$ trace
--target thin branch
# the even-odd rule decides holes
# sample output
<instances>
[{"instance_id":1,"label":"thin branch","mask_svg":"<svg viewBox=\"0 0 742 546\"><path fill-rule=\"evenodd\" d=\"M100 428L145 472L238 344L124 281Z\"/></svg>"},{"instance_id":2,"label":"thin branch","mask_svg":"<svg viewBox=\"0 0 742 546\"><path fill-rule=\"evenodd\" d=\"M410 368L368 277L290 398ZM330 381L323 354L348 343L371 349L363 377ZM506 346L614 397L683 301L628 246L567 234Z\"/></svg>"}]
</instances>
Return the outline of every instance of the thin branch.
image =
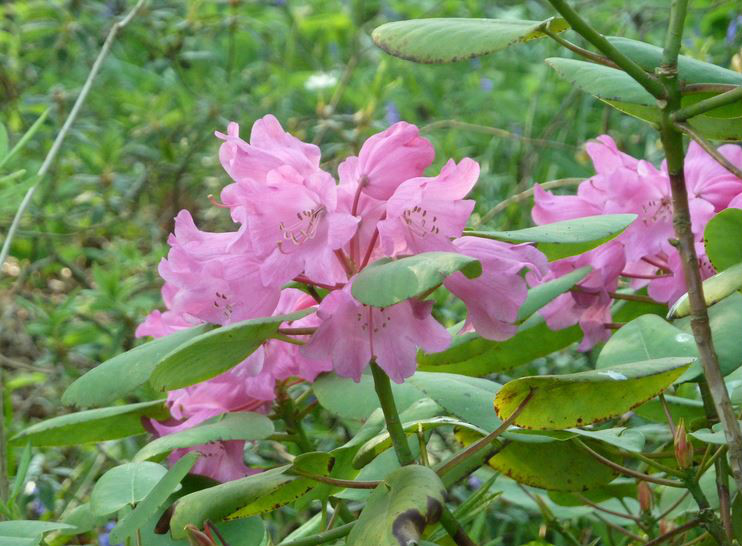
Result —
<instances>
[{"instance_id":1,"label":"thin branch","mask_svg":"<svg viewBox=\"0 0 742 546\"><path fill-rule=\"evenodd\" d=\"M315 327L294 327L296 328L289 327L284 328L279 328L278 332L285 335L311 335L318 329Z\"/></svg>"},{"instance_id":2,"label":"thin branch","mask_svg":"<svg viewBox=\"0 0 742 546\"><path fill-rule=\"evenodd\" d=\"M640 523L640 518L631 514L614 511L603 507L593 502L589 499L583 495L579 493L574 493L583 503L592 507L607 514L621 518L628 519L637 523Z\"/></svg>"},{"instance_id":3,"label":"thin branch","mask_svg":"<svg viewBox=\"0 0 742 546\"><path fill-rule=\"evenodd\" d=\"M688 119L727 105L738 101L742 101L742 86L734 89L685 107L678 109L671 117L672 121L678 122L682 122Z\"/></svg>"},{"instance_id":4,"label":"thin branch","mask_svg":"<svg viewBox=\"0 0 742 546\"><path fill-rule=\"evenodd\" d=\"M664 519L684 501L691 493L687 491L682 495L669 507L656 518L657 521L660 521Z\"/></svg>"},{"instance_id":5,"label":"thin branch","mask_svg":"<svg viewBox=\"0 0 742 546\"><path fill-rule=\"evenodd\" d=\"M30 205L32 199L56 157L89 92L96 77L117 35L135 16L147 0L139 0L127 15L112 26L80 92L63 126L57 135L36 176L36 181L27 191L13 219L0 252L0 272L6 260L13 240L20 224L21 218Z\"/></svg>"},{"instance_id":6,"label":"thin branch","mask_svg":"<svg viewBox=\"0 0 742 546\"><path fill-rule=\"evenodd\" d=\"M579 34L589 42L648 91L654 97L662 99L665 95L665 87L655 78L646 72L634 61L622 53L601 34L597 31L585 20L564 0L549 0L550 4L556 9L569 24L573 30Z\"/></svg>"},{"instance_id":7,"label":"thin branch","mask_svg":"<svg viewBox=\"0 0 742 546\"><path fill-rule=\"evenodd\" d=\"M684 484L681 482L659 478L625 467L608 459L585 444L580 440L575 438L574 441L591 455L598 461L622 474L660 485L664 485L669 487L684 488Z\"/></svg>"},{"instance_id":8,"label":"thin branch","mask_svg":"<svg viewBox=\"0 0 742 546\"><path fill-rule=\"evenodd\" d=\"M659 536L654 539L647 542L644 546L656 546L672 538L677 535L688 531L699 526L700 520L696 518L664 534Z\"/></svg>"},{"instance_id":9,"label":"thin branch","mask_svg":"<svg viewBox=\"0 0 742 546\"><path fill-rule=\"evenodd\" d=\"M606 519L599 514L596 513L595 516L602 522L606 525L637 542L642 543L643 541L642 537L633 533L614 523Z\"/></svg>"},{"instance_id":10,"label":"thin branch","mask_svg":"<svg viewBox=\"0 0 742 546\"><path fill-rule=\"evenodd\" d=\"M462 129L519 141L537 145L557 148L565 150L574 150L575 146L568 145L560 142L548 140L531 138L522 136L503 129L493 127L454 120L440 120L424 126L420 129L420 132L428 132L436 129L447 128Z\"/></svg>"},{"instance_id":11,"label":"thin branch","mask_svg":"<svg viewBox=\"0 0 742 546\"><path fill-rule=\"evenodd\" d=\"M559 44L573 52L595 63L614 68L619 68L616 64L605 56L591 52L563 38L556 33L551 32L545 24L540 30Z\"/></svg>"},{"instance_id":12,"label":"thin branch","mask_svg":"<svg viewBox=\"0 0 742 546\"><path fill-rule=\"evenodd\" d=\"M533 396L533 390L528 394L512 414L505 420L491 433L472 444L466 449L458 453L437 469L438 475L443 475L462 462L488 446L501 434L506 431L509 427L517 418L524 409Z\"/></svg>"},{"instance_id":13,"label":"thin branch","mask_svg":"<svg viewBox=\"0 0 742 546\"><path fill-rule=\"evenodd\" d=\"M671 433L674 438L675 435L675 427L669 407L668 403L663 393L660 393L659 397L663 411L668 422Z\"/></svg>"},{"instance_id":14,"label":"thin branch","mask_svg":"<svg viewBox=\"0 0 742 546\"><path fill-rule=\"evenodd\" d=\"M712 145L691 127L689 125L682 123L675 123L676 128L685 133L697 143L714 159L723 167L738 178L742 179L742 170L733 164Z\"/></svg>"},{"instance_id":15,"label":"thin branch","mask_svg":"<svg viewBox=\"0 0 742 546\"><path fill-rule=\"evenodd\" d=\"M472 227L476 228L485 223L504 210L512 204L526 200L532 197L535 191L535 185L526 190L510 197L502 201L496 205L480 218ZM578 185L585 180L581 178L566 178L542 183L540 185L542 189L547 190Z\"/></svg>"}]
</instances>

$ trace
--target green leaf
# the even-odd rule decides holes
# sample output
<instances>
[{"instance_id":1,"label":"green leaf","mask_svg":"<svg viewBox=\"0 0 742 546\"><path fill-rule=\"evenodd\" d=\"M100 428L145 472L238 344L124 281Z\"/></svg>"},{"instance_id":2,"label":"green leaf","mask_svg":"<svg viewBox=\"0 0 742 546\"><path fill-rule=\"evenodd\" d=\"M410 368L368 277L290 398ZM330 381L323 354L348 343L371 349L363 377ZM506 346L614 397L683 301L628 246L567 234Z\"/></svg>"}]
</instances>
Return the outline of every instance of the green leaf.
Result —
<instances>
[{"instance_id":1,"label":"green leaf","mask_svg":"<svg viewBox=\"0 0 742 546\"><path fill-rule=\"evenodd\" d=\"M185 538L185 525L191 523L201 528L207 519L216 522L227 519L246 518L250 516L274 510L283 505L298 499L317 483L305 478L300 478L289 474L292 465L285 465L240 479L228 482L183 496L176 503L170 526L173 538ZM313 468L315 474L323 474L322 468ZM328 472L325 467L324 476Z\"/></svg>"},{"instance_id":2,"label":"green leaf","mask_svg":"<svg viewBox=\"0 0 742 546\"><path fill-rule=\"evenodd\" d=\"M665 399L667 403L674 421L676 422L683 418L688 424L694 420L705 418L705 414L703 403L699 400L695 400L669 395L665 395ZM643 418L656 423L667 424L667 419L661 403L659 399L653 399L635 409L635 413Z\"/></svg>"},{"instance_id":3,"label":"green leaf","mask_svg":"<svg viewBox=\"0 0 742 546\"><path fill-rule=\"evenodd\" d=\"M546 36L541 29L548 28L551 32L558 33L568 29L567 23L561 18L552 18L545 21L535 21L496 19L436 18L392 22L384 24L373 31L372 38L379 47L391 55L405 59L423 63L442 63L455 62L496 52L515 44Z\"/></svg>"},{"instance_id":4,"label":"green leaf","mask_svg":"<svg viewBox=\"0 0 742 546\"><path fill-rule=\"evenodd\" d=\"M217 441L236 440L258 440L266 438L274 432L273 422L264 415L250 412L238 412L215 417L195 427L157 438L142 448L134 457L135 462L161 457L175 449L185 448Z\"/></svg>"},{"instance_id":5,"label":"green leaf","mask_svg":"<svg viewBox=\"0 0 742 546\"><path fill-rule=\"evenodd\" d=\"M612 499L622 499L626 498L637 499L637 487L635 481L627 479L618 479L610 483L581 493L580 495L597 504ZM563 506L581 506L585 504L583 500L577 496L568 492L550 491L548 495L551 500L556 503Z\"/></svg>"},{"instance_id":6,"label":"green leaf","mask_svg":"<svg viewBox=\"0 0 742 546\"><path fill-rule=\"evenodd\" d=\"M124 542L127 538L135 535L137 530L142 528L149 518L163 506L171 495L180 487L180 482L188 473L196 462L199 456L198 452L189 452L178 460L135 507L132 511L119 521L110 534L110 542L114 544Z\"/></svg>"},{"instance_id":7,"label":"green leaf","mask_svg":"<svg viewBox=\"0 0 742 546\"><path fill-rule=\"evenodd\" d=\"M719 445L724 445L727 443L725 435L720 423L716 423L711 429L706 428L697 430L697 431L689 433L689 435L704 443Z\"/></svg>"},{"instance_id":8,"label":"green leaf","mask_svg":"<svg viewBox=\"0 0 742 546\"><path fill-rule=\"evenodd\" d=\"M633 214L615 214L584 217L512 231L466 231L464 235L475 236L509 242L519 243L528 242L536 243L536 247L544 253L551 261L579 254L596 247L614 238L626 229L637 217Z\"/></svg>"},{"instance_id":9,"label":"green leaf","mask_svg":"<svg viewBox=\"0 0 742 546\"><path fill-rule=\"evenodd\" d=\"M168 413L162 400L88 410L56 417L33 425L13 437L11 441L20 443L29 442L35 446L65 446L118 439L146 432L141 423L141 418L146 417L162 419L167 417Z\"/></svg>"},{"instance_id":10,"label":"green leaf","mask_svg":"<svg viewBox=\"0 0 742 546\"><path fill-rule=\"evenodd\" d=\"M23 489L25 483L31 460L32 451L30 443L27 443L24 449L18 464L15 477L9 499L9 501L15 501Z\"/></svg>"},{"instance_id":11,"label":"green leaf","mask_svg":"<svg viewBox=\"0 0 742 546\"><path fill-rule=\"evenodd\" d=\"M428 252L396 260L385 258L375 262L360 272L352 283L352 296L362 303L378 307L387 307L421 294L440 285L447 277L459 271L469 278L474 278L481 275L481 265L478 260L461 254L448 252Z\"/></svg>"},{"instance_id":12,"label":"green leaf","mask_svg":"<svg viewBox=\"0 0 742 546\"><path fill-rule=\"evenodd\" d=\"M62 402L67 405L88 406L97 406L113 402L147 382L159 361L177 347L207 331L210 325L201 325L145 343L105 361L79 378L69 386L62 396Z\"/></svg>"},{"instance_id":13,"label":"green leaf","mask_svg":"<svg viewBox=\"0 0 742 546\"><path fill-rule=\"evenodd\" d=\"M568 491L582 491L607 484L616 477L615 471L601 463L572 441L567 441L539 446L523 442L512 442L487 461L489 465L511 478L521 483L549 490ZM599 446L592 442L591 448L600 451Z\"/></svg>"},{"instance_id":14,"label":"green leaf","mask_svg":"<svg viewBox=\"0 0 742 546\"><path fill-rule=\"evenodd\" d=\"M727 268L713 276L707 279L703 283L704 298L707 307L710 307L738 291L742 288L742 262ZM668 319L675 319L684 317L690 315L690 304L688 294L686 293L678 299L668 312Z\"/></svg>"},{"instance_id":15,"label":"green leaf","mask_svg":"<svg viewBox=\"0 0 742 546\"><path fill-rule=\"evenodd\" d=\"M582 332L578 326L556 331L549 329L541 316L536 315L524 323L513 338L500 342L485 339L474 333L470 333L454 336L450 347L443 352L430 354L418 352L417 358L419 370L435 372L447 372L475 376L483 376L493 373L504 372L564 348L579 340L582 336Z\"/></svg>"},{"instance_id":16,"label":"green leaf","mask_svg":"<svg viewBox=\"0 0 742 546\"><path fill-rule=\"evenodd\" d=\"M395 546L418 543L426 527L437 522L440 517L444 501L445 487L435 472L427 467L416 465L409 465L394 472L373 491L346 541L347 546Z\"/></svg>"},{"instance_id":17,"label":"green leaf","mask_svg":"<svg viewBox=\"0 0 742 546\"><path fill-rule=\"evenodd\" d=\"M498 427L500 422L492 408L492 400L501 387L498 383L486 379L470 377L447 373L432 373L418 372L406 380L444 408L451 414L489 432Z\"/></svg>"},{"instance_id":18,"label":"green leaf","mask_svg":"<svg viewBox=\"0 0 742 546\"><path fill-rule=\"evenodd\" d=\"M661 393L686 370L692 359L688 358L663 358L570 374L537 376L520 378L507 383L498 393L495 399L495 407L501 419L509 418L531 392L531 399L513 423L517 426L544 430L569 428L586 425L619 416Z\"/></svg>"},{"instance_id":19,"label":"green leaf","mask_svg":"<svg viewBox=\"0 0 742 546\"><path fill-rule=\"evenodd\" d=\"M192 385L214 377L234 367L260 347L262 343L276 334L281 323L300 319L315 311L314 307L291 314L247 320L212 330L187 341L173 350L160 360L150 378L151 384L158 390L172 390Z\"/></svg>"},{"instance_id":20,"label":"green leaf","mask_svg":"<svg viewBox=\"0 0 742 546\"><path fill-rule=\"evenodd\" d=\"M379 406L372 378L369 374L363 374L359 383L355 383L350 379L340 377L332 373L321 375L311 386L320 404L331 413L342 418L358 421L365 421ZM422 392L408 381L401 384L392 383L392 390L398 411L402 411L424 396Z\"/></svg>"},{"instance_id":21,"label":"green leaf","mask_svg":"<svg viewBox=\"0 0 742 546\"><path fill-rule=\"evenodd\" d=\"M706 253L714 268L718 271L722 271L734 265L742 262L742 209L729 208L714 216L707 224L704 233L704 240Z\"/></svg>"},{"instance_id":22,"label":"green leaf","mask_svg":"<svg viewBox=\"0 0 742 546\"><path fill-rule=\"evenodd\" d=\"M601 99L647 106L656 107L656 99L629 75L621 70L598 64L565 58L548 58L544 61L551 67L564 79L570 82L578 88Z\"/></svg>"},{"instance_id":23,"label":"green leaf","mask_svg":"<svg viewBox=\"0 0 742 546\"><path fill-rule=\"evenodd\" d=\"M161 465L151 462L137 462L135 463L128 463L112 468L100 477L93 488L90 499L90 504L92 513L100 516L112 514L127 506L132 506L144 499L167 473L167 469Z\"/></svg>"},{"instance_id":24,"label":"green leaf","mask_svg":"<svg viewBox=\"0 0 742 546\"><path fill-rule=\"evenodd\" d=\"M668 357L691 357L697 359L699 355L693 336L683 331L656 315L643 315L626 324L611 337L600 352L595 366L600 369L616 365ZM701 372L700 364L697 360L679 380L683 381L693 379Z\"/></svg>"},{"instance_id":25,"label":"green leaf","mask_svg":"<svg viewBox=\"0 0 742 546\"><path fill-rule=\"evenodd\" d=\"M683 83L689 84L698 83L721 83L737 85L742 85L742 74L719 66L682 55L678 59L678 79ZM648 72L653 73L655 68L661 65L662 59L662 48L643 42L622 37L606 37L612 44Z\"/></svg>"},{"instance_id":26,"label":"green leaf","mask_svg":"<svg viewBox=\"0 0 742 546\"><path fill-rule=\"evenodd\" d=\"M558 278L541 284L530 289L526 299L519 310L517 320L521 322L556 298L569 290L586 277L592 270L592 266L585 266Z\"/></svg>"},{"instance_id":27,"label":"green leaf","mask_svg":"<svg viewBox=\"0 0 742 546\"><path fill-rule=\"evenodd\" d=\"M72 529L73 526L63 523L34 520L16 520L12 521L0 521L0 546L37 546L41 541L45 533L53 531L60 531Z\"/></svg>"},{"instance_id":28,"label":"green leaf","mask_svg":"<svg viewBox=\"0 0 742 546\"><path fill-rule=\"evenodd\" d=\"M722 374L726 376L738 369L742 363L742 345L739 341L739 334L742 330L742 294L734 293L718 303L708 308L709 319L714 345ZM690 317L676 320L674 324L684 332L692 335L692 330L690 324Z\"/></svg>"},{"instance_id":29,"label":"green leaf","mask_svg":"<svg viewBox=\"0 0 742 546\"><path fill-rule=\"evenodd\" d=\"M61 521L73 527L60 532L64 535L75 535L88 532L97 527L105 524L107 520L107 516L97 516L92 513L89 503L85 503L78 506L70 512Z\"/></svg>"}]
</instances>

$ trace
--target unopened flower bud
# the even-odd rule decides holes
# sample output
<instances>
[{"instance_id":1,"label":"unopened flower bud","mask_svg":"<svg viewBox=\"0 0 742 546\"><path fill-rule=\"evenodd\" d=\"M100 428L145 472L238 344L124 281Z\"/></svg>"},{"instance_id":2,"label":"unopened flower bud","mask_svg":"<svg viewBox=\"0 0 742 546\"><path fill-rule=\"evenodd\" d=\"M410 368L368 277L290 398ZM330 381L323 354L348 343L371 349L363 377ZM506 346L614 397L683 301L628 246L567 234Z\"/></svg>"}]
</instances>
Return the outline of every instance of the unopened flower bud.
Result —
<instances>
[{"instance_id":1,"label":"unopened flower bud","mask_svg":"<svg viewBox=\"0 0 742 546\"><path fill-rule=\"evenodd\" d=\"M674 447L676 460L680 469L688 469L692 464L694 452L692 444L688 439L685 426L684 421L681 419L676 428L674 439Z\"/></svg>"},{"instance_id":2,"label":"unopened flower bud","mask_svg":"<svg viewBox=\"0 0 742 546\"><path fill-rule=\"evenodd\" d=\"M651 511L652 503L653 498L651 489L647 483L643 481L639 481L638 486L638 499L640 506L641 512L647 512Z\"/></svg>"}]
</instances>

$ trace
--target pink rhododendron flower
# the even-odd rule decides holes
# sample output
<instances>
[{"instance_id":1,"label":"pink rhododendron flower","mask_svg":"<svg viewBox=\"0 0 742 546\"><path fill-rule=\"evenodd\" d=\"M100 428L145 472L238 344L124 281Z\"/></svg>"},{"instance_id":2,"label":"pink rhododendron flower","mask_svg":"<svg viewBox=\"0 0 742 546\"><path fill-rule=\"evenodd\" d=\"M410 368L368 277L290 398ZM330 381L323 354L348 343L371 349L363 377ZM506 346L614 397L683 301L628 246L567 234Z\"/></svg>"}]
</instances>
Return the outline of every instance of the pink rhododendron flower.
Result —
<instances>
[{"instance_id":1,"label":"pink rhododendron flower","mask_svg":"<svg viewBox=\"0 0 742 546\"><path fill-rule=\"evenodd\" d=\"M454 245L459 252L477 259L481 262L483 270L482 275L474 279L469 279L459 272L445 279L444 284L447 289L466 303L468 312L465 328L473 327L481 336L489 339L501 341L513 336L517 329L515 323L519 309L526 298L528 289L525 279L519 274L525 269L530 269L533 273L533 279L537 279L549 269L545 256L531 245L513 245L497 241L473 237L463 237L454 241Z\"/></svg>"},{"instance_id":2,"label":"pink rhododendron flower","mask_svg":"<svg viewBox=\"0 0 742 546\"><path fill-rule=\"evenodd\" d=\"M320 171L304 179L294 168L283 166L270 172L263 189L251 193L251 200L247 203L249 232L257 255L263 262L259 268L264 285L277 281L283 283L304 272L313 281L330 284L345 280L346 276L334 253L354 236L359 219L345 212L337 212L337 186L329 174Z\"/></svg>"},{"instance_id":3,"label":"pink rhododendron flower","mask_svg":"<svg viewBox=\"0 0 742 546\"><path fill-rule=\"evenodd\" d=\"M556 196L538 187L534 188L535 205L532 214L535 222L541 224L599 214L635 213L638 219L613 241L623 248L623 270L602 276L606 286L613 286L620 275L630 279L630 284L635 290L648 285L649 295L661 302L672 303L686 291L678 251L669 243L674 236L670 182L665 165L660 169L643 160L638 160L619 151L611 137L603 136L585 145L596 169L596 175L580 184L575 196ZM693 230L696 237L701 273L704 278L714 274L701 241L706 224L719 211L734 205L734 199L742 190L742 182L719 164L695 142L691 142L685 161L685 172ZM609 334L597 325L602 320L606 323L610 317L610 299L602 296L597 300L570 307L579 297L565 293L543 310L551 327L557 322L567 325L579 321L586 334L582 347L587 348ZM726 144L718 150L734 164L742 165L742 147ZM593 250L577 260L595 266L598 255ZM552 265L552 270L557 271L565 267L558 263ZM581 289L586 287L592 275L580 283ZM617 256L615 248L610 254Z\"/></svg>"},{"instance_id":4,"label":"pink rhododendron flower","mask_svg":"<svg viewBox=\"0 0 742 546\"><path fill-rule=\"evenodd\" d=\"M382 248L387 255L396 256L431 251L455 251L451 239L460 236L474 208L474 201L463 199L473 187L479 177L479 165L473 160L465 158L458 164L450 160L443 168L438 176L414 178L401 184L387 202L385 219L379 222L378 226Z\"/></svg>"},{"instance_id":5,"label":"pink rhododendron flower","mask_svg":"<svg viewBox=\"0 0 742 546\"><path fill-rule=\"evenodd\" d=\"M345 160L339 170L345 173L345 179L361 185L364 192L375 199L386 200L391 196L400 184L409 179L422 176L423 172L434 160L434 148L428 140L419 136L418 127L405 122L398 122L383 131L372 136L363 144L358 157L352 156Z\"/></svg>"},{"instance_id":6,"label":"pink rhododendron flower","mask_svg":"<svg viewBox=\"0 0 742 546\"><path fill-rule=\"evenodd\" d=\"M432 302L407 301L385 308L375 308L360 303L351 296L349 283L344 289L333 291L321 303L317 315L322 322L316 332L302 350L305 356L315 360L327 360L332 362L335 371L338 375L360 381L362 372L373 357L394 382L400 383L416 371L416 354L418 347L428 352L438 352L447 348L451 340L450 333L431 316Z\"/></svg>"},{"instance_id":7,"label":"pink rhododendron flower","mask_svg":"<svg viewBox=\"0 0 742 546\"><path fill-rule=\"evenodd\" d=\"M251 318L270 315L277 304L280 293L280 283L262 283L259 272L260 260L254 253L244 230L228 233L209 233L198 230L189 212L183 209L175 219L175 229L168 241L171 247L168 257L162 260L159 267L160 274L167 284L168 307L177 313L215 324L227 324Z\"/></svg>"}]
</instances>

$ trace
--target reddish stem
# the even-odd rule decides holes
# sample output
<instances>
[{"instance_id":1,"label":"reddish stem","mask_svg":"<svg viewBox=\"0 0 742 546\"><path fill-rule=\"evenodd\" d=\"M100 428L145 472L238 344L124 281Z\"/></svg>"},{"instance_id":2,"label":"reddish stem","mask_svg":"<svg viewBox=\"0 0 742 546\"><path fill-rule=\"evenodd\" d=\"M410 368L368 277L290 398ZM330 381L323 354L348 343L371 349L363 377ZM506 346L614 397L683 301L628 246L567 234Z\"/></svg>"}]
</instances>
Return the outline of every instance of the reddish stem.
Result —
<instances>
[{"instance_id":1,"label":"reddish stem","mask_svg":"<svg viewBox=\"0 0 742 546\"><path fill-rule=\"evenodd\" d=\"M672 277L673 275L672 273L652 275L648 274L639 274L635 273L621 272L621 276L628 278L653 280L658 279Z\"/></svg>"}]
</instances>

